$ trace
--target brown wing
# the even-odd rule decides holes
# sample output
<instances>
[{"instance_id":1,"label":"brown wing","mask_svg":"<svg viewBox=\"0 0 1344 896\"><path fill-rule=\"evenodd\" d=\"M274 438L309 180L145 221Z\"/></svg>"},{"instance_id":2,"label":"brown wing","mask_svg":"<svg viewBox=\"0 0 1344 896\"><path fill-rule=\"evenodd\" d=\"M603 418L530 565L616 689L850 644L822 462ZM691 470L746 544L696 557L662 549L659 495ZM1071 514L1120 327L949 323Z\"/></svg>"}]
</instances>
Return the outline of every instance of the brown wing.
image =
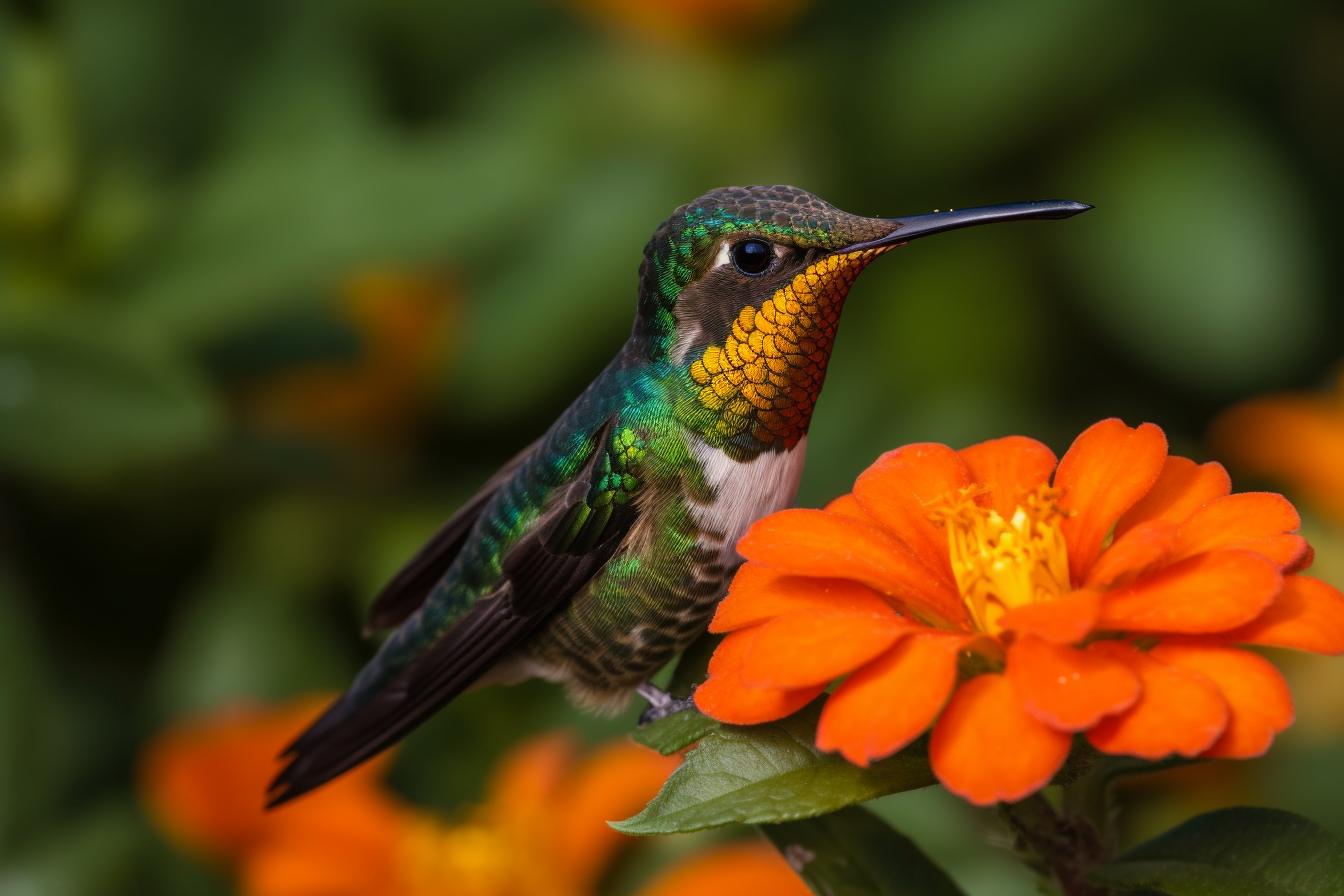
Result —
<instances>
[{"instance_id":1,"label":"brown wing","mask_svg":"<svg viewBox=\"0 0 1344 896\"><path fill-rule=\"evenodd\" d=\"M290 762L270 786L270 806L296 798L389 747L472 684L523 641L580 590L599 572L624 542L638 515L633 503L596 512L589 503L603 474L612 422L607 423L595 442L595 449L584 470L559 493L531 531L517 542L501 560L503 575L496 590L480 599L465 615L371 694L357 697L348 692L283 752Z\"/></svg>"},{"instance_id":2,"label":"brown wing","mask_svg":"<svg viewBox=\"0 0 1344 896\"><path fill-rule=\"evenodd\" d=\"M493 495L534 451L541 442L538 438L506 463L463 505L436 532L376 595L367 612L364 631L366 637L379 630L397 627L418 609L433 588L442 578L462 548L472 527Z\"/></svg>"}]
</instances>

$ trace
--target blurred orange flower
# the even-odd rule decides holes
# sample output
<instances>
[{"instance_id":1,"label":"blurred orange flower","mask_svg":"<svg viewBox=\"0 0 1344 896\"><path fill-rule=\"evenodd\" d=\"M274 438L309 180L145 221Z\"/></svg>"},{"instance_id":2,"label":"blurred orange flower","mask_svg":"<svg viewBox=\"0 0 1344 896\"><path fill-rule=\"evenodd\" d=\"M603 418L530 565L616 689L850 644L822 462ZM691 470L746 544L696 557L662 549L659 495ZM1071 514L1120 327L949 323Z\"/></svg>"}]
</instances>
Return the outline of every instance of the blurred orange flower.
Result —
<instances>
[{"instance_id":1,"label":"blurred orange flower","mask_svg":"<svg viewBox=\"0 0 1344 896\"><path fill-rule=\"evenodd\" d=\"M568 0L572 5L585 9L621 26L656 37L690 43L727 39L752 41L776 33L796 18L808 0Z\"/></svg>"},{"instance_id":2,"label":"blurred orange flower","mask_svg":"<svg viewBox=\"0 0 1344 896\"><path fill-rule=\"evenodd\" d=\"M326 700L316 699L277 708L239 708L169 728L148 745L140 771L141 793L157 825L180 846L235 873L244 896L422 896L451 893L461 896L564 896L590 893L626 838L609 827L606 820L626 817L644 806L679 761L628 742L611 743L580 757L569 737L558 733L529 740L503 757L488 781L484 803L449 821L404 802L381 783L387 760L377 760L347 774L314 793L268 813L263 807L265 789L279 767L276 757L285 743L324 707ZM807 890L779 856L759 842L709 853L653 881L643 893L664 896L677 892L740 896L741 889L722 889L721 881L743 881L743 874L764 875L772 892L803 896Z\"/></svg>"},{"instance_id":3,"label":"blurred orange flower","mask_svg":"<svg viewBox=\"0 0 1344 896\"><path fill-rule=\"evenodd\" d=\"M1012 436L956 451L939 444L914 444L886 454L858 478L854 491L821 510L790 509L757 522L738 544L745 563L710 627L730 634L716 651L695 702L710 716L740 725L764 722L792 713L845 675L823 707L816 743L860 765L890 755L933 726L929 752L934 772L949 789L978 804L1021 799L1050 781L1081 731L1098 750L1155 759L1169 755L1243 757L1259 755L1294 719L1291 697L1281 675L1266 660L1232 645L1275 645L1333 654L1344 652L1344 595L1321 581L1297 574L1312 559L1293 506L1278 494L1233 494L1224 468L1168 455L1164 434L1150 423L1133 429L1112 418L1082 432L1060 462L1041 442Z\"/></svg>"},{"instance_id":4,"label":"blurred orange flower","mask_svg":"<svg viewBox=\"0 0 1344 896\"><path fill-rule=\"evenodd\" d=\"M412 433L432 392L434 376L447 345L447 333L460 308L460 298L444 276L425 272L372 268L351 275L341 284L334 311L359 339L358 351L352 358L312 363L269 377L242 390L242 410L255 425L277 433L359 443L397 444Z\"/></svg>"},{"instance_id":5,"label":"blurred orange flower","mask_svg":"<svg viewBox=\"0 0 1344 896\"><path fill-rule=\"evenodd\" d=\"M1344 368L1331 394L1294 393L1266 396L1239 404L1226 411L1215 420L1210 431L1210 444L1214 451L1237 469L1247 474L1280 481L1339 522L1344 523Z\"/></svg>"}]
</instances>

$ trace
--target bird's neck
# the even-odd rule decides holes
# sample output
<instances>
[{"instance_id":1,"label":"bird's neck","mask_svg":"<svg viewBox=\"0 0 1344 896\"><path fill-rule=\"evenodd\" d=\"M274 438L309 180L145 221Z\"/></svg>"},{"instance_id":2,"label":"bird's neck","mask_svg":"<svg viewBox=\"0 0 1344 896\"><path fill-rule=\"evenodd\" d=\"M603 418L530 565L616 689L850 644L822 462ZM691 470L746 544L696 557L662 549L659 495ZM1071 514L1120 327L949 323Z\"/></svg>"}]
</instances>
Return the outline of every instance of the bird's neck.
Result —
<instances>
[{"instance_id":1,"label":"bird's neck","mask_svg":"<svg viewBox=\"0 0 1344 896\"><path fill-rule=\"evenodd\" d=\"M845 297L843 290L806 292L784 289L758 307L743 308L724 342L691 349L678 367L683 393L677 405L684 420L710 443L732 454L754 456L762 451L791 450L806 434L824 381Z\"/></svg>"}]
</instances>

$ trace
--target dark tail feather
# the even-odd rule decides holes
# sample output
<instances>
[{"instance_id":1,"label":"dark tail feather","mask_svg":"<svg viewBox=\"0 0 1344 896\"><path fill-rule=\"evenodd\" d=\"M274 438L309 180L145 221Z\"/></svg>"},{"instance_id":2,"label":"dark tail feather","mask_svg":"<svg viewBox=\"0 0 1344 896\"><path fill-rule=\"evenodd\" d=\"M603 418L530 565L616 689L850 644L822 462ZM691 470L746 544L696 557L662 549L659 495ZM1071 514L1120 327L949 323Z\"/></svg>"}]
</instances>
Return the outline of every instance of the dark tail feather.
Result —
<instances>
[{"instance_id":1,"label":"dark tail feather","mask_svg":"<svg viewBox=\"0 0 1344 896\"><path fill-rule=\"evenodd\" d=\"M513 650L566 601L580 591L617 551L633 525L637 514L631 504L621 505L605 518L605 525L590 534L584 526L577 533L586 537L578 552L547 547L570 517L571 507L587 500L598 475L598 461L606 457L604 450L594 450L582 475L562 491L562 496L502 560L503 584L492 594L482 598L455 624L371 696L344 696L282 754L290 762L270 786L268 806L276 806L302 795L395 744L416 726L466 689ZM614 421L606 422L593 445L605 446Z\"/></svg>"},{"instance_id":2,"label":"dark tail feather","mask_svg":"<svg viewBox=\"0 0 1344 896\"><path fill-rule=\"evenodd\" d=\"M419 724L466 689L499 660L499 643L515 644L540 622L538 618L513 615L508 601L495 598L482 602L421 656L372 697L355 704L348 693L340 699L280 754L289 762L268 788L268 808L278 806L310 791L394 745Z\"/></svg>"}]
</instances>

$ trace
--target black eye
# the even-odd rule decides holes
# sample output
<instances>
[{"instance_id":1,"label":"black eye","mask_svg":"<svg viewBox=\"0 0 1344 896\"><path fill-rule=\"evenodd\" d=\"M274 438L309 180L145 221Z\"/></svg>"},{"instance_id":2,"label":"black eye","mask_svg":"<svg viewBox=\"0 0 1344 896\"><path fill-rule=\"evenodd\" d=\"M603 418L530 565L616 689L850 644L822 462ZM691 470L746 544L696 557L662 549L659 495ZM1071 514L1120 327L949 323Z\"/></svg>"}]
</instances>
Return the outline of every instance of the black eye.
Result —
<instances>
[{"instance_id":1,"label":"black eye","mask_svg":"<svg viewBox=\"0 0 1344 896\"><path fill-rule=\"evenodd\" d=\"M773 248L769 242L761 239L747 239L734 245L731 250L732 262L739 272L752 276L759 275L768 270L774 257Z\"/></svg>"}]
</instances>

